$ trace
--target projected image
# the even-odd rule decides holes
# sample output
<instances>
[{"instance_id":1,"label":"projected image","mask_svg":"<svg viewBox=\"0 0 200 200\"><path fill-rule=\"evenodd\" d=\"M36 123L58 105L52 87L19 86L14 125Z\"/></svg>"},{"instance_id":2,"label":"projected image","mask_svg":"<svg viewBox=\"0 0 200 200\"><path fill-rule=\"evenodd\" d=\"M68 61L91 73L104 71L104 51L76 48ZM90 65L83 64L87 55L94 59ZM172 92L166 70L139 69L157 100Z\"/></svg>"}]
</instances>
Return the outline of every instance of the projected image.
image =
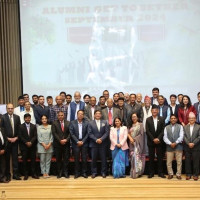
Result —
<instances>
[{"instance_id":1,"label":"projected image","mask_svg":"<svg viewBox=\"0 0 200 200\"><path fill-rule=\"evenodd\" d=\"M122 91L125 92L141 92L145 95L150 95L152 87L156 86L160 88L163 95L167 97L172 93L182 93L190 95L192 99L196 99L197 88L200 70L200 57L198 54L200 51L200 10L199 1L193 0L179 0L175 1L167 0L131 0L107 1L79 0L75 1L69 0L47 0L43 1L39 0L20 0L21 26L23 70L23 83L24 91L30 94L57 95L59 91L65 91L72 94L77 90L99 97L104 89L109 89L111 93Z\"/></svg>"}]
</instances>

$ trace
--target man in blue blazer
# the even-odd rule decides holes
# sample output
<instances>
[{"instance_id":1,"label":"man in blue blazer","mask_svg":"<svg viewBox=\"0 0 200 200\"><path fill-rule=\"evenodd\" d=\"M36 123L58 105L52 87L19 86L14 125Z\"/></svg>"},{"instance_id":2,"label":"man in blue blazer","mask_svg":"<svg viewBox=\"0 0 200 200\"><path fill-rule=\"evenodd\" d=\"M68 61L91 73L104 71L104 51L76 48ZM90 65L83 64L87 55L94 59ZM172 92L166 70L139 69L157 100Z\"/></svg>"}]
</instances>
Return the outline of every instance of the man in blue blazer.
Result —
<instances>
[{"instance_id":1,"label":"man in blue blazer","mask_svg":"<svg viewBox=\"0 0 200 200\"><path fill-rule=\"evenodd\" d=\"M198 100L199 101L195 103L194 106L197 113L197 116L196 121L199 125L200 123L200 92L198 92L197 96Z\"/></svg>"},{"instance_id":2,"label":"man in blue blazer","mask_svg":"<svg viewBox=\"0 0 200 200\"><path fill-rule=\"evenodd\" d=\"M81 170L80 169L80 155L81 153L82 167L82 175L84 178L88 178L87 173L87 160L88 142L88 123L85 119L84 121L84 112L83 110L79 110L78 112L77 110L77 120L74 120L70 122L69 129L71 137L72 145L73 152L75 161L75 175L74 177L75 179L79 177L80 175Z\"/></svg>"},{"instance_id":3,"label":"man in blue blazer","mask_svg":"<svg viewBox=\"0 0 200 200\"><path fill-rule=\"evenodd\" d=\"M92 162L91 169L92 174L92 178L95 178L97 174L97 161L98 155L100 156L101 160L101 174L103 178L106 178L107 169L106 154L106 150L107 142L109 134L109 126L106 120L101 120L102 114L100 110L96 110L94 113L94 116L95 120L90 121L88 125L88 134L90 139L89 146L90 147L91 147Z\"/></svg>"}]
</instances>

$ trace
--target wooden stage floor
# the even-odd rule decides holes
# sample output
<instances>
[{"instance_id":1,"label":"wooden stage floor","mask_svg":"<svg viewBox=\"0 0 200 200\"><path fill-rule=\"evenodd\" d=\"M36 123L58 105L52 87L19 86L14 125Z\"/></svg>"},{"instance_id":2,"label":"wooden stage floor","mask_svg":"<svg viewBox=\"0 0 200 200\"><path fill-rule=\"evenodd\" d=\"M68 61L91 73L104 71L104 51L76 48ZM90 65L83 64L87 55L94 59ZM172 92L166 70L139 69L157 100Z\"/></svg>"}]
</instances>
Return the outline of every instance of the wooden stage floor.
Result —
<instances>
[{"instance_id":1,"label":"wooden stage floor","mask_svg":"<svg viewBox=\"0 0 200 200\"><path fill-rule=\"evenodd\" d=\"M6 192L7 199L26 200L51 200L74 199L83 200L87 199L92 200L96 200L105 199L103 200L112 199L118 200L121 199L155 199L174 199L200 199L200 180L196 182L192 180L186 181L184 175L182 180L178 180L175 178L171 180L163 179L159 178L156 176L149 180L145 174L144 176L138 179L132 179L128 177L121 179L114 179L110 176L105 179L98 177L94 179L89 178L87 179L82 178L74 179L72 175L69 179L62 178L58 179L54 176L48 179L43 179L42 177L38 180L30 178L26 181L12 181L8 184L0 184L0 194L4 189Z\"/></svg>"}]
</instances>

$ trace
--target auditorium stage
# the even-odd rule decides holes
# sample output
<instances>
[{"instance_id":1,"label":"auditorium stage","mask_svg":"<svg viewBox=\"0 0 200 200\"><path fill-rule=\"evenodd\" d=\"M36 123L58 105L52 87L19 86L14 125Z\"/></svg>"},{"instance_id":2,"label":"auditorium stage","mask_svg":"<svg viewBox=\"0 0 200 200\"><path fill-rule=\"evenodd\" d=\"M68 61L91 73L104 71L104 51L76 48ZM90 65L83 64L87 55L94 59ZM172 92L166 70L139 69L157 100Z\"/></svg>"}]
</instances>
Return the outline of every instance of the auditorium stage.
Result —
<instances>
[{"instance_id":1,"label":"auditorium stage","mask_svg":"<svg viewBox=\"0 0 200 200\"><path fill-rule=\"evenodd\" d=\"M128 177L123 179L114 179L110 176L105 179L98 177L94 179L90 177L87 179L82 178L74 179L72 175L69 179L62 178L58 179L54 176L48 179L43 179L41 176L40 180L37 180L30 178L26 181L12 181L8 184L0 184L0 193L3 189L6 191L7 199L18 200L41 200L46 199L50 200L71 199L88 199L92 200L109 199L116 199L114 200L123 199L157 199L181 199L179 200L188 199L200 199L200 180L196 182L192 180L186 181L184 175L182 180L179 181L175 178L171 180L163 179L157 177L157 176L152 179L147 179L146 175L138 179L132 179Z\"/></svg>"}]
</instances>

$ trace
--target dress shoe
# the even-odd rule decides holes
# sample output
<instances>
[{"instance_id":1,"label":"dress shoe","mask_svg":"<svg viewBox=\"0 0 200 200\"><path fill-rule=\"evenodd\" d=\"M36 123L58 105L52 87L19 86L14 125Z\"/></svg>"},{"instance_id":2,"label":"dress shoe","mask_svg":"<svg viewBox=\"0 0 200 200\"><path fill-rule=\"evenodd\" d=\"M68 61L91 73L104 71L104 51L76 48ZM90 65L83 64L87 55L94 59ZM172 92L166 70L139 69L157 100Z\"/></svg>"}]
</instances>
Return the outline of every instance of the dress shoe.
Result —
<instances>
[{"instance_id":1,"label":"dress shoe","mask_svg":"<svg viewBox=\"0 0 200 200\"><path fill-rule=\"evenodd\" d=\"M2 179L1 178L0 183L8 183L10 182L4 179Z\"/></svg>"},{"instance_id":2,"label":"dress shoe","mask_svg":"<svg viewBox=\"0 0 200 200\"><path fill-rule=\"evenodd\" d=\"M186 180L190 180L191 178L191 176L186 176Z\"/></svg>"},{"instance_id":3,"label":"dress shoe","mask_svg":"<svg viewBox=\"0 0 200 200\"><path fill-rule=\"evenodd\" d=\"M17 180L21 180L21 178L19 176L15 175L13 175L13 179Z\"/></svg>"},{"instance_id":4,"label":"dress shoe","mask_svg":"<svg viewBox=\"0 0 200 200\"><path fill-rule=\"evenodd\" d=\"M96 174L92 174L91 178L93 178L93 180L96 176Z\"/></svg>"},{"instance_id":5,"label":"dress shoe","mask_svg":"<svg viewBox=\"0 0 200 200\"><path fill-rule=\"evenodd\" d=\"M198 176L193 176L194 181L197 181L198 180Z\"/></svg>"},{"instance_id":6,"label":"dress shoe","mask_svg":"<svg viewBox=\"0 0 200 200\"><path fill-rule=\"evenodd\" d=\"M124 175L120 176L120 178L127 178L125 177L127 176Z\"/></svg>"},{"instance_id":7,"label":"dress shoe","mask_svg":"<svg viewBox=\"0 0 200 200\"><path fill-rule=\"evenodd\" d=\"M153 178L154 176L154 174L150 174L149 173L148 178Z\"/></svg>"},{"instance_id":8,"label":"dress shoe","mask_svg":"<svg viewBox=\"0 0 200 200\"><path fill-rule=\"evenodd\" d=\"M106 174L103 173L102 176L104 178L106 178Z\"/></svg>"},{"instance_id":9,"label":"dress shoe","mask_svg":"<svg viewBox=\"0 0 200 200\"><path fill-rule=\"evenodd\" d=\"M166 177L162 172L161 174L157 175L162 178L166 178Z\"/></svg>"},{"instance_id":10,"label":"dress shoe","mask_svg":"<svg viewBox=\"0 0 200 200\"><path fill-rule=\"evenodd\" d=\"M183 178L180 176L176 175L176 177L179 181L180 180Z\"/></svg>"},{"instance_id":11,"label":"dress shoe","mask_svg":"<svg viewBox=\"0 0 200 200\"><path fill-rule=\"evenodd\" d=\"M67 178L69 178L69 174L68 173L64 173L64 177Z\"/></svg>"},{"instance_id":12,"label":"dress shoe","mask_svg":"<svg viewBox=\"0 0 200 200\"><path fill-rule=\"evenodd\" d=\"M6 181L10 182L11 181L11 177L9 176L7 176L6 179Z\"/></svg>"},{"instance_id":13,"label":"dress shoe","mask_svg":"<svg viewBox=\"0 0 200 200\"><path fill-rule=\"evenodd\" d=\"M33 175L32 178L34 179L38 179L40 178L36 175Z\"/></svg>"},{"instance_id":14,"label":"dress shoe","mask_svg":"<svg viewBox=\"0 0 200 200\"><path fill-rule=\"evenodd\" d=\"M57 174L57 178L60 178L63 177L59 174L58 176Z\"/></svg>"},{"instance_id":15,"label":"dress shoe","mask_svg":"<svg viewBox=\"0 0 200 200\"><path fill-rule=\"evenodd\" d=\"M24 178L24 180L28 180L28 175L25 175Z\"/></svg>"},{"instance_id":16,"label":"dress shoe","mask_svg":"<svg viewBox=\"0 0 200 200\"><path fill-rule=\"evenodd\" d=\"M85 178L88 178L87 174L85 173L84 172L82 176Z\"/></svg>"},{"instance_id":17,"label":"dress shoe","mask_svg":"<svg viewBox=\"0 0 200 200\"><path fill-rule=\"evenodd\" d=\"M173 175L168 175L168 179L172 179L173 177Z\"/></svg>"},{"instance_id":18,"label":"dress shoe","mask_svg":"<svg viewBox=\"0 0 200 200\"><path fill-rule=\"evenodd\" d=\"M77 174L76 174L74 175L74 179L76 179L80 176Z\"/></svg>"}]
</instances>

